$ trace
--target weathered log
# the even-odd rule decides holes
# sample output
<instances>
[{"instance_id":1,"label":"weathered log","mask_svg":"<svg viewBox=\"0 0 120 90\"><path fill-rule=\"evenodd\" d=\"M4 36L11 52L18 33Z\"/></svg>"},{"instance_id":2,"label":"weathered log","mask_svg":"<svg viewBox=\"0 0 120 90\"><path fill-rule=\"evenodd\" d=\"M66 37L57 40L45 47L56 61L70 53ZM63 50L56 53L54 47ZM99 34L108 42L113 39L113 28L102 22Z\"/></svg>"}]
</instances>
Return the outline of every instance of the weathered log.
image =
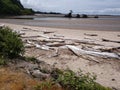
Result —
<instances>
[{"instance_id":1,"label":"weathered log","mask_svg":"<svg viewBox=\"0 0 120 90\"><path fill-rule=\"evenodd\" d=\"M64 39L66 40L70 40L76 43L84 44L95 45L103 46L103 45L96 43L92 41L83 40L73 39Z\"/></svg>"},{"instance_id":2,"label":"weathered log","mask_svg":"<svg viewBox=\"0 0 120 90\"><path fill-rule=\"evenodd\" d=\"M36 38L41 36L38 35L34 35L36 36L20 36L23 38Z\"/></svg>"},{"instance_id":3,"label":"weathered log","mask_svg":"<svg viewBox=\"0 0 120 90\"><path fill-rule=\"evenodd\" d=\"M53 36L58 37L65 37L62 35L56 34Z\"/></svg>"},{"instance_id":4,"label":"weathered log","mask_svg":"<svg viewBox=\"0 0 120 90\"><path fill-rule=\"evenodd\" d=\"M20 31L14 30L14 32L17 32L22 38L22 35L25 35L27 33Z\"/></svg>"},{"instance_id":5,"label":"weathered log","mask_svg":"<svg viewBox=\"0 0 120 90\"><path fill-rule=\"evenodd\" d=\"M106 46L102 47L100 46L97 46L93 47L93 49L102 51L103 52L114 52L112 51L116 50L120 49L120 47L104 47Z\"/></svg>"},{"instance_id":6,"label":"weathered log","mask_svg":"<svg viewBox=\"0 0 120 90\"><path fill-rule=\"evenodd\" d=\"M55 33L54 32L54 31L41 31L45 34Z\"/></svg>"},{"instance_id":7,"label":"weathered log","mask_svg":"<svg viewBox=\"0 0 120 90\"><path fill-rule=\"evenodd\" d=\"M46 46L53 47L57 47L67 45L64 43L49 43L45 45L48 45Z\"/></svg>"},{"instance_id":8,"label":"weathered log","mask_svg":"<svg viewBox=\"0 0 120 90\"><path fill-rule=\"evenodd\" d=\"M31 28L24 27L22 28L26 30L24 31L28 30L30 31L34 31L38 32L38 30L34 30Z\"/></svg>"},{"instance_id":9,"label":"weathered log","mask_svg":"<svg viewBox=\"0 0 120 90\"><path fill-rule=\"evenodd\" d=\"M30 44L34 44L35 43L29 40L26 40L26 43Z\"/></svg>"},{"instance_id":10,"label":"weathered log","mask_svg":"<svg viewBox=\"0 0 120 90\"><path fill-rule=\"evenodd\" d=\"M36 48L44 50L49 50L50 48L48 46L44 45L34 44L36 47Z\"/></svg>"},{"instance_id":11,"label":"weathered log","mask_svg":"<svg viewBox=\"0 0 120 90\"><path fill-rule=\"evenodd\" d=\"M47 42L50 43L57 42L61 43L66 42L64 40L56 39L43 39L39 41L43 42Z\"/></svg>"},{"instance_id":12,"label":"weathered log","mask_svg":"<svg viewBox=\"0 0 120 90\"><path fill-rule=\"evenodd\" d=\"M99 36L96 34L90 34L84 33L84 35L89 36Z\"/></svg>"},{"instance_id":13,"label":"weathered log","mask_svg":"<svg viewBox=\"0 0 120 90\"><path fill-rule=\"evenodd\" d=\"M38 36L49 39L51 37L49 37L45 35L41 34Z\"/></svg>"},{"instance_id":14,"label":"weathered log","mask_svg":"<svg viewBox=\"0 0 120 90\"><path fill-rule=\"evenodd\" d=\"M74 54L78 55L76 56L87 55L85 54L95 56L102 57L107 58L105 57L110 58L115 58L120 59L120 56L114 53L102 52L88 51L81 49L71 45L66 45L68 48L69 49L73 52L74 52Z\"/></svg>"},{"instance_id":15,"label":"weathered log","mask_svg":"<svg viewBox=\"0 0 120 90\"><path fill-rule=\"evenodd\" d=\"M63 38L59 37L51 37L48 39L60 39L65 40Z\"/></svg>"},{"instance_id":16,"label":"weathered log","mask_svg":"<svg viewBox=\"0 0 120 90\"><path fill-rule=\"evenodd\" d=\"M50 47L58 47L68 45L76 45L76 43L72 43L60 42L56 42L52 43L47 43L46 45Z\"/></svg>"},{"instance_id":17,"label":"weathered log","mask_svg":"<svg viewBox=\"0 0 120 90\"><path fill-rule=\"evenodd\" d=\"M109 42L120 43L120 41L117 41L106 39L103 38L102 41L107 42Z\"/></svg>"},{"instance_id":18,"label":"weathered log","mask_svg":"<svg viewBox=\"0 0 120 90\"><path fill-rule=\"evenodd\" d=\"M36 47L34 45L30 44L25 44L25 46L24 44L25 48L29 48Z\"/></svg>"}]
</instances>

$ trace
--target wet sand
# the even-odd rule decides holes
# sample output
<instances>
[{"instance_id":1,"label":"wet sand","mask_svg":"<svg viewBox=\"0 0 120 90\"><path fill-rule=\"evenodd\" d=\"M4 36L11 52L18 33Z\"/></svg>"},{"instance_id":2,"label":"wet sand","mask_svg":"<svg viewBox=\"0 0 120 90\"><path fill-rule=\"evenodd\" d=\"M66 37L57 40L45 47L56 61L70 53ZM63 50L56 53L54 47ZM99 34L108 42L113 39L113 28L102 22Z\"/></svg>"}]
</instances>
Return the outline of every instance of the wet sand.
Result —
<instances>
[{"instance_id":1,"label":"wet sand","mask_svg":"<svg viewBox=\"0 0 120 90\"><path fill-rule=\"evenodd\" d=\"M84 30L92 30L107 31L120 31L120 17L107 17L109 18L104 17L104 18L102 17L97 19L95 18L90 18L84 19L82 18L78 19L72 18L72 19L57 17L35 17L34 15L34 19L36 20L26 19L0 19L1 24L2 23L6 23L6 22L8 23L22 25L36 26L43 27L58 28L69 29Z\"/></svg>"}]
</instances>

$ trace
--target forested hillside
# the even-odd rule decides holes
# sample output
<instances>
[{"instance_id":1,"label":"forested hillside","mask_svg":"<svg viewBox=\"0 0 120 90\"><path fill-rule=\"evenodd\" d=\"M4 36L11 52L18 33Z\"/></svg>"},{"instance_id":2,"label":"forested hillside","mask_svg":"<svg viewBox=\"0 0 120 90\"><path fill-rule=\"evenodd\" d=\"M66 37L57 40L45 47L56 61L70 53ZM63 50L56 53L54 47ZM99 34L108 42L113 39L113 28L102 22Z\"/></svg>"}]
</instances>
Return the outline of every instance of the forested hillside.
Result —
<instances>
[{"instance_id":1,"label":"forested hillside","mask_svg":"<svg viewBox=\"0 0 120 90\"><path fill-rule=\"evenodd\" d=\"M0 0L0 15L20 15L29 14L33 14L33 10L31 9L25 9L21 3L20 0Z\"/></svg>"}]
</instances>

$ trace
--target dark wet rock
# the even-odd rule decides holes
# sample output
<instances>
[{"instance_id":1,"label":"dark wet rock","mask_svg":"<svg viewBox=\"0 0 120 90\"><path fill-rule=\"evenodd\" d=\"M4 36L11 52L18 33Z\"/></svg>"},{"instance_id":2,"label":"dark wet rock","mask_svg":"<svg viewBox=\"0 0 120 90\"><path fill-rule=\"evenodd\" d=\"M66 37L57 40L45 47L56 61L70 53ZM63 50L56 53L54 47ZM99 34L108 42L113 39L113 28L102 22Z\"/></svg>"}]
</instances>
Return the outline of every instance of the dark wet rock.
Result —
<instances>
[{"instance_id":1,"label":"dark wet rock","mask_svg":"<svg viewBox=\"0 0 120 90\"><path fill-rule=\"evenodd\" d=\"M78 14L77 13L76 18L80 18L80 15Z\"/></svg>"},{"instance_id":2,"label":"dark wet rock","mask_svg":"<svg viewBox=\"0 0 120 90\"><path fill-rule=\"evenodd\" d=\"M39 70L40 68L41 72L46 73L51 73L53 69L53 67L46 63L45 62L41 62L40 64L39 62Z\"/></svg>"},{"instance_id":3,"label":"dark wet rock","mask_svg":"<svg viewBox=\"0 0 120 90\"><path fill-rule=\"evenodd\" d=\"M88 15L84 14L83 13L82 18L88 18Z\"/></svg>"},{"instance_id":4,"label":"dark wet rock","mask_svg":"<svg viewBox=\"0 0 120 90\"><path fill-rule=\"evenodd\" d=\"M95 15L94 18L99 18L99 16L97 15Z\"/></svg>"},{"instance_id":5,"label":"dark wet rock","mask_svg":"<svg viewBox=\"0 0 120 90\"><path fill-rule=\"evenodd\" d=\"M112 81L117 81L114 79L112 79Z\"/></svg>"},{"instance_id":6,"label":"dark wet rock","mask_svg":"<svg viewBox=\"0 0 120 90\"><path fill-rule=\"evenodd\" d=\"M50 77L50 74L46 74L41 72L40 70L33 70L31 73L32 76L36 78L39 78L40 80L44 80Z\"/></svg>"}]
</instances>

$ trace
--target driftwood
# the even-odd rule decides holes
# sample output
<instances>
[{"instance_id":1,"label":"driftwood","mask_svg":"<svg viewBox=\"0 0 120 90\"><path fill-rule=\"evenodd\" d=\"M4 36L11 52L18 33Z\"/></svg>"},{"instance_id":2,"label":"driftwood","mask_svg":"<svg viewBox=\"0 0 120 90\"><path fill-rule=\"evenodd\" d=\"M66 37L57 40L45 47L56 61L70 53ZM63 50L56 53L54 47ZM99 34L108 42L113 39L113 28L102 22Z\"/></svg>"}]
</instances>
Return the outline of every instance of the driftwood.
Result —
<instances>
[{"instance_id":1,"label":"driftwood","mask_svg":"<svg viewBox=\"0 0 120 90\"><path fill-rule=\"evenodd\" d=\"M58 34L53 35L56 37L65 37L62 35L58 35L60 34L56 35Z\"/></svg>"},{"instance_id":2,"label":"driftwood","mask_svg":"<svg viewBox=\"0 0 120 90\"><path fill-rule=\"evenodd\" d=\"M36 47L34 45L30 44L28 44L28 43L24 45L26 49L27 48L29 48Z\"/></svg>"},{"instance_id":3,"label":"driftwood","mask_svg":"<svg viewBox=\"0 0 120 90\"><path fill-rule=\"evenodd\" d=\"M82 40L72 39L64 39L66 40L70 40L76 43L84 44L95 45L103 46L104 45L98 44L93 41Z\"/></svg>"},{"instance_id":4,"label":"driftwood","mask_svg":"<svg viewBox=\"0 0 120 90\"><path fill-rule=\"evenodd\" d=\"M64 40L56 39L43 39L39 41L49 43L57 42L61 43L66 42Z\"/></svg>"},{"instance_id":5,"label":"driftwood","mask_svg":"<svg viewBox=\"0 0 120 90\"><path fill-rule=\"evenodd\" d=\"M49 37L45 35L41 34L38 36L49 39L51 37Z\"/></svg>"},{"instance_id":6,"label":"driftwood","mask_svg":"<svg viewBox=\"0 0 120 90\"><path fill-rule=\"evenodd\" d=\"M31 28L23 27L23 29L29 29Z\"/></svg>"},{"instance_id":7,"label":"driftwood","mask_svg":"<svg viewBox=\"0 0 120 90\"><path fill-rule=\"evenodd\" d=\"M116 35L119 37L120 37L120 35Z\"/></svg>"},{"instance_id":8,"label":"driftwood","mask_svg":"<svg viewBox=\"0 0 120 90\"><path fill-rule=\"evenodd\" d=\"M49 39L60 39L65 40L63 38L59 37L49 37Z\"/></svg>"},{"instance_id":9,"label":"driftwood","mask_svg":"<svg viewBox=\"0 0 120 90\"><path fill-rule=\"evenodd\" d=\"M13 30L16 32L22 37L22 35L25 35L27 33L20 31Z\"/></svg>"},{"instance_id":10,"label":"driftwood","mask_svg":"<svg viewBox=\"0 0 120 90\"><path fill-rule=\"evenodd\" d=\"M22 38L36 38L41 36L38 35L34 35L36 36L22 36Z\"/></svg>"},{"instance_id":11,"label":"driftwood","mask_svg":"<svg viewBox=\"0 0 120 90\"><path fill-rule=\"evenodd\" d=\"M45 34L55 33L54 32L54 31L41 31Z\"/></svg>"},{"instance_id":12,"label":"driftwood","mask_svg":"<svg viewBox=\"0 0 120 90\"><path fill-rule=\"evenodd\" d=\"M96 34L90 34L84 33L84 35L89 36L99 36Z\"/></svg>"},{"instance_id":13,"label":"driftwood","mask_svg":"<svg viewBox=\"0 0 120 90\"><path fill-rule=\"evenodd\" d=\"M67 45L64 43L47 43L46 45L50 47L57 47Z\"/></svg>"},{"instance_id":14,"label":"driftwood","mask_svg":"<svg viewBox=\"0 0 120 90\"><path fill-rule=\"evenodd\" d=\"M34 45L34 42L30 41L31 40L26 40L26 43Z\"/></svg>"},{"instance_id":15,"label":"driftwood","mask_svg":"<svg viewBox=\"0 0 120 90\"><path fill-rule=\"evenodd\" d=\"M115 58L120 59L120 56L114 53L102 52L89 51L81 49L71 45L66 45L68 48L69 49L73 52L75 53L73 54L76 54L78 56L85 55L89 55L101 57L108 58Z\"/></svg>"},{"instance_id":16,"label":"driftwood","mask_svg":"<svg viewBox=\"0 0 120 90\"><path fill-rule=\"evenodd\" d=\"M29 31L34 31L38 32L38 30L34 30L30 28L24 27L22 28L27 30L23 30L21 31L31 30Z\"/></svg>"},{"instance_id":17,"label":"driftwood","mask_svg":"<svg viewBox=\"0 0 120 90\"><path fill-rule=\"evenodd\" d=\"M36 47L36 48L44 50L49 50L50 48L48 46L44 45L34 44Z\"/></svg>"},{"instance_id":18,"label":"driftwood","mask_svg":"<svg viewBox=\"0 0 120 90\"><path fill-rule=\"evenodd\" d=\"M117 41L106 39L103 38L102 41L107 42L109 42L120 43L120 41Z\"/></svg>"},{"instance_id":19,"label":"driftwood","mask_svg":"<svg viewBox=\"0 0 120 90\"><path fill-rule=\"evenodd\" d=\"M93 49L102 51L103 52L114 52L112 51L116 50L120 49L120 47L104 47L106 46L102 47L100 46L97 46L93 47Z\"/></svg>"},{"instance_id":20,"label":"driftwood","mask_svg":"<svg viewBox=\"0 0 120 90\"><path fill-rule=\"evenodd\" d=\"M90 37L87 36L83 38L90 41L88 42L92 41L91 42L99 41L96 39L94 39Z\"/></svg>"},{"instance_id":21,"label":"driftwood","mask_svg":"<svg viewBox=\"0 0 120 90\"><path fill-rule=\"evenodd\" d=\"M28 40L26 40L26 42L25 47L30 48L35 47L39 49L47 50L51 49L47 46L45 45L40 45Z\"/></svg>"},{"instance_id":22,"label":"driftwood","mask_svg":"<svg viewBox=\"0 0 120 90\"><path fill-rule=\"evenodd\" d=\"M36 48L37 48L45 50L49 50L49 47L44 45L35 44Z\"/></svg>"},{"instance_id":23,"label":"driftwood","mask_svg":"<svg viewBox=\"0 0 120 90\"><path fill-rule=\"evenodd\" d=\"M72 43L60 42L56 42L52 43L47 43L46 45L50 47L58 47L68 45L76 45L76 43Z\"/></svg>"}]
</instances>

